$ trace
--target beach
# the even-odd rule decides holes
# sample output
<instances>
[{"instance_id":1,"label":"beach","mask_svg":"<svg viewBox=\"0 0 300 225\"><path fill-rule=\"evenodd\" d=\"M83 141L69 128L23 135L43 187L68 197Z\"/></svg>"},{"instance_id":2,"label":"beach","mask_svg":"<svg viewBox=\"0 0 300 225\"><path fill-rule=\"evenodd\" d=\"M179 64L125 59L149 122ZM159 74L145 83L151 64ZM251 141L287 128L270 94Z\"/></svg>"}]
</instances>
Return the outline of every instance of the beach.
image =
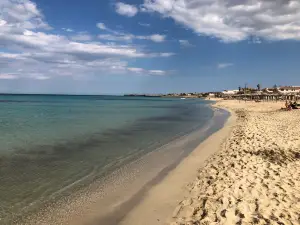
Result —
<instances>
[{"instance_id":1,"label":"beach","mask_svg":"<svg viewBox=\"0 0 300 225\"><path fill-rule=\"evenodd\" d=\"M109 174L105 180L96 180L78 192L73 192L70 196L44 208L36 214L21 220L3 224L81 224L97 225L101 224L110 225L118 224L122 225L205 224L300 224L300 152L299 121L300 111L296 110L289 111L279 110L284 106L284 102L250 102L230 100L216 100L211 106L213 110L214 117L192 132L185 135L174 136L174 140L153 150ZM204 120L203 113L195 116L190 124L196 123L198 117ZM193 112L210 108L201 102L205 107L193 108ZM186 121L192 115L188 114L182 121ZM177 117L169 121L176 122L181 117ZM162 122L171 117L163 117ZM194 104L192 101L184 104Z\"/></svg>"},{"instance_id":2,"label":"beach","mask_svg":"<svg viewBox=\"0 0 300 225\"><path fill-rule=\"evenodd\" d=\"M235 124L236 119L235 115L231 115L223 127L223 128L214 133L205 140L199 145L183 160L171 171L168 174L162 181L152 187L144 196L142 201L133 208L119 224L125 225L142 224L149 225L151 224L160 225L168 223L173 219L172 215L176 216L178 211L181 207L179 205L186 196L189 195L189 187L191 183L198 175L198 169L205 164L205 161L220 150L219 147L228 136L233 128ZM218 111L217 107L215 110Z\"/></svg>"},{"instance_id":3,"label":"beach","mask_svg":"<svg viewBox=\"0 0 300 225\"><path fill-rule=\"evenodd\" d=\"M222 128L229 115L225 110L213 110L210 106L210 102L199 99L175 99L111 96L10 95L0 96L2 110L0 114L0 137L1 141L0 154L0 178L1 182L0 193L0 224L48 224L115 224L121 221L138 203L143 202L145 194L164 179L166 175L194 150L201 142L216 131Z\"/></svg>"},{"instance_id":4,"label":"beach","mask_svg":"<svg viewBox=\"0 0 300 225\"><path fill-rule=\"evenodd\" d=\"M142 202L124 219L122 224L239 224L300 224L300 154L299 121L300 111L282 111L283 102L262 102L258 103L252 102L220 100L213 107L227 109L233 114L223 129L214 134L201 144L159 184L152 188Z\"/></svg>"},{"instance_id":5,"label":"beach","mask_svg":"<svg viewBox=\"0 0 300 225\"><path fill-rule=\"evenodd\" d=\"M80 1L52 0L0 0L0 225L274 225L300 225L300 77L299 73L300 31L300 0L100 0Z\"/></svg>"}]
</instances>

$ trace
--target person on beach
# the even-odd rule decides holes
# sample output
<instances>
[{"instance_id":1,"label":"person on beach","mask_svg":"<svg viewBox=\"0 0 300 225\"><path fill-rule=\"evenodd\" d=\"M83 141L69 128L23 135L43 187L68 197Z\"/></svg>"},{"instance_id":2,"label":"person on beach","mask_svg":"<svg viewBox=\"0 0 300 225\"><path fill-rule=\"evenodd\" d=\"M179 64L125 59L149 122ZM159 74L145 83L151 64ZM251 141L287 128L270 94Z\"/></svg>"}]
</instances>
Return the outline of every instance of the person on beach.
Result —
<instances>
[{"instance_id":1,"label":"person on beach","mask_svg":"<svg viewBox=\"0 0 300 225\"><path fill-rule=\"evenodd\" d=\"M297 104L296 100L293 104L292 101L289 101L288 103L287 99L285 103L285 108L282 108L282 109L290 111L290 110L295 109L300 109L298 108L299 104Z\"/></svg>"},{"instance_id":2,"label":"person on beach","mask_svg":"<svg viewBox=\"0 0 300 225\"><path fill-rule=\"evenodd\" d=\"M285 108L282 109L288 110L288 111L292 109L291 106L291 102L289 102L286 100L285 104Z\"/></svg>"},{"instance_id":3,"label":"person on beach","mask_svg":"<svg viewBox=\"0 0 300 225\"><path fill-rule=\"evenodd\" d=\"M289 103L286 99L285 106L285 107L280 109L290 111L292 108L292 102L290 101Z\"/></svg>"},{"instance_id":4,"label":"person on beach","mask_svg":"<svg viewBox=\"0 0 300 225\"><path fill-rule=\"evenodd\" d=\"M294 109L298 109L298 105L296 101L295 102L291 104L291 108Z\"/></svg>"},{"instance_id":5,"label":"person on beach","mask_svg":"<svg viewBox=\"0 0 300 225\"><path fill-rule=\"evenodd\" d=\"M285 104L285 108L288 109L289 105L288 101L286 99Z\"/></svg>"}]
</instances>

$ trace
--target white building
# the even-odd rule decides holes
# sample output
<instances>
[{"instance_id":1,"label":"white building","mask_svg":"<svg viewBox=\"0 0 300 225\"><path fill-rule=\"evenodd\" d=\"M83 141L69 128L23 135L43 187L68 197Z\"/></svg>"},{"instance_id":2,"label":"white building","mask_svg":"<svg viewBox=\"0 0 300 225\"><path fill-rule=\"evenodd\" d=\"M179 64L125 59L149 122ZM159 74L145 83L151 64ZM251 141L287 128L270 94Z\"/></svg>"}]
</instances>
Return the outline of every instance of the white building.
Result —
<instances>
[{"instance_id":1,"label":"white building","mask_svg":"<svg viewBox=\"0 0 300 225\"><path fill-rule=\"evenodd\" d=\"M265 92L269 94L270 94L274 93L274 89L272 88L266 88L262 90L264 91L262 92Z\"/></svg>"},{"instance_id":2,"label":"white building","mask_svg":"<svg viewBox=\"0 0 300 225\"><path fill-rule=\"evenodd\" d=\"M233 95L238 93L240 91L238 90L224 90L222 93L222 94L227 95Z\"/></svg>"},{"instance_id":3,"label":"white building","mask_svg":"<svg viewBox=\"0 0 300 225\"><path fill-rule=\"evenodd\" d=\"M278 87L277 90L280 94L300 94L300 86L281 86L283 87Z\"/></svg>"}]
</instances>

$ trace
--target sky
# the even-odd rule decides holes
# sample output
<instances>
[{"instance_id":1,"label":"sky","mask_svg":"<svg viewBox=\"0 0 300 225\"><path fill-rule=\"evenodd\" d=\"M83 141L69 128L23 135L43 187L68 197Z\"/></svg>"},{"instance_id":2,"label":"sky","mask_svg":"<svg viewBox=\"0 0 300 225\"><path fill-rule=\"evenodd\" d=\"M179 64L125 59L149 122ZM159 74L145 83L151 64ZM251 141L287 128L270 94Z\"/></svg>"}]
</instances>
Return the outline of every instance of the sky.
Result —
<instances>
[{"instance_id":1,"label":"sky","mask_svg":"<svg viewBox=\"0 0 300 225\"><path fill-rule=\"evenodd\" d=\"M99 94L153 93L221 91L227 89L235 89L246 84L255 88L258 83L263 87L278 85L300 85L300 2L296 0L124 0L120 1L110 0L0 0L0 92L11 93Z\"/></svg>"}]
</instances>

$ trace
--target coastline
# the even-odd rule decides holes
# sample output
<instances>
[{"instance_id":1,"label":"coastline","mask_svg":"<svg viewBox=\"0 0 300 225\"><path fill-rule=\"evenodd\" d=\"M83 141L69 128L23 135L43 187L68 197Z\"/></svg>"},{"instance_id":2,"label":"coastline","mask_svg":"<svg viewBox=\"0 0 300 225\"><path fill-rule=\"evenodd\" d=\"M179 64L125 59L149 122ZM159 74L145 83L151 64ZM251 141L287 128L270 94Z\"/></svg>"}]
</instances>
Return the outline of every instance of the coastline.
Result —
<instances>
[{"instance_id":1,"label":"coastline","mask_svg":"<svg viewBox=\"0 0 300 225\"><path fill-rule=\"evenodd\" d=\"M231 100L219 101L214 106L236 112L236 124L229 136L223 144L221 150L212 156L199 171L190 185L187 193L177 206L172 217L167 223L174 224L273 224L300 224L300 142L299 135L300 129L298 125L300 110L286 111L280 110L284 102L264 102L260 103L250 102L242 102Z\"/></svg>"},{"instance_id":2,"label":"coastline","mask_svg":"<svg viewBox=\"0 0 300 225\"><path fill-rule=\"evenodd\" d=\"M144 157L113 173L104 183L95 183L88 187L88 189L71 198L43 210L39 213L31 217L26 219L25 224L106 224L118 224L135 206L144 201L144 197L151 188L159 183L183 160L194 150L196 146L217 130L221 129L223 125L228 117L228 112L222 111L214 110L214 118L208 121L205 126L192 132L178 138L165 146L150 153ZM19 220L17 224L24 224Z\"/></svg>"},{"instance_id":3,"label":"coastline","mask_svg":"<svg viewBox=\"0 0 300 225\"><path fill-rule=\"evenodd\" d=\"M110 195L103 197L104 189L100 192L91 188L89 193L85 193L72 202L57 208L46 217L40 216L36 222L31 221L27 224L45 224L97 225L101 224L110 225L118 224L123 225L155 225L170 224L174 225L207 224L300 224L300 140L299 135L300 129L298 125L300 114L299 110L287 111L279 110L283 102L269 102L257 103L253 102L225 101L221 100L211 104L216 116L224 110L232 114L220 128L204 137L197 132L171 144L168 149L162 149L149 155L153 164L147 164L149 158L137 163L142 167L133 167L128 170L138 172L129 176L123 171L118 175L130 185L124 189L119 189L120 181L115 179L111 180L116 186L109 185L103 188L114 189ZM167 166L156 169L155 165L162 165L165 159L174 158L177 153L177 158ZM199 144L192 149L186 151L185 143L189 143L193 140L197 140ZM141 176L143 180L135 180L136 176ZM199 139L203 138L201 143Z\"/></svg>"},{"instance_id":4,"label":"coastline","mask_svg":"<svg viewBox=\"0 0 300 225\"><path fill-rule=\"evenodd\" d=\"M236 122L236 116L233 111L226 109L223 107L219 107L212 103L211 106L216 112L220 109L230 112L230 115L222 128L209 136L202 142L187 156L158 183L150 188L145 195L142 201L133 208L122 220L119 224L123 225L156 224L158 225L165 224L171 221L173 216L181 209L177 206L188 193L188 187L195 178L199 169L205 165L205 161L211 157L214 154L219 151L222 144L227 137L228 137Z\"/></svg>"}]
</instances>

